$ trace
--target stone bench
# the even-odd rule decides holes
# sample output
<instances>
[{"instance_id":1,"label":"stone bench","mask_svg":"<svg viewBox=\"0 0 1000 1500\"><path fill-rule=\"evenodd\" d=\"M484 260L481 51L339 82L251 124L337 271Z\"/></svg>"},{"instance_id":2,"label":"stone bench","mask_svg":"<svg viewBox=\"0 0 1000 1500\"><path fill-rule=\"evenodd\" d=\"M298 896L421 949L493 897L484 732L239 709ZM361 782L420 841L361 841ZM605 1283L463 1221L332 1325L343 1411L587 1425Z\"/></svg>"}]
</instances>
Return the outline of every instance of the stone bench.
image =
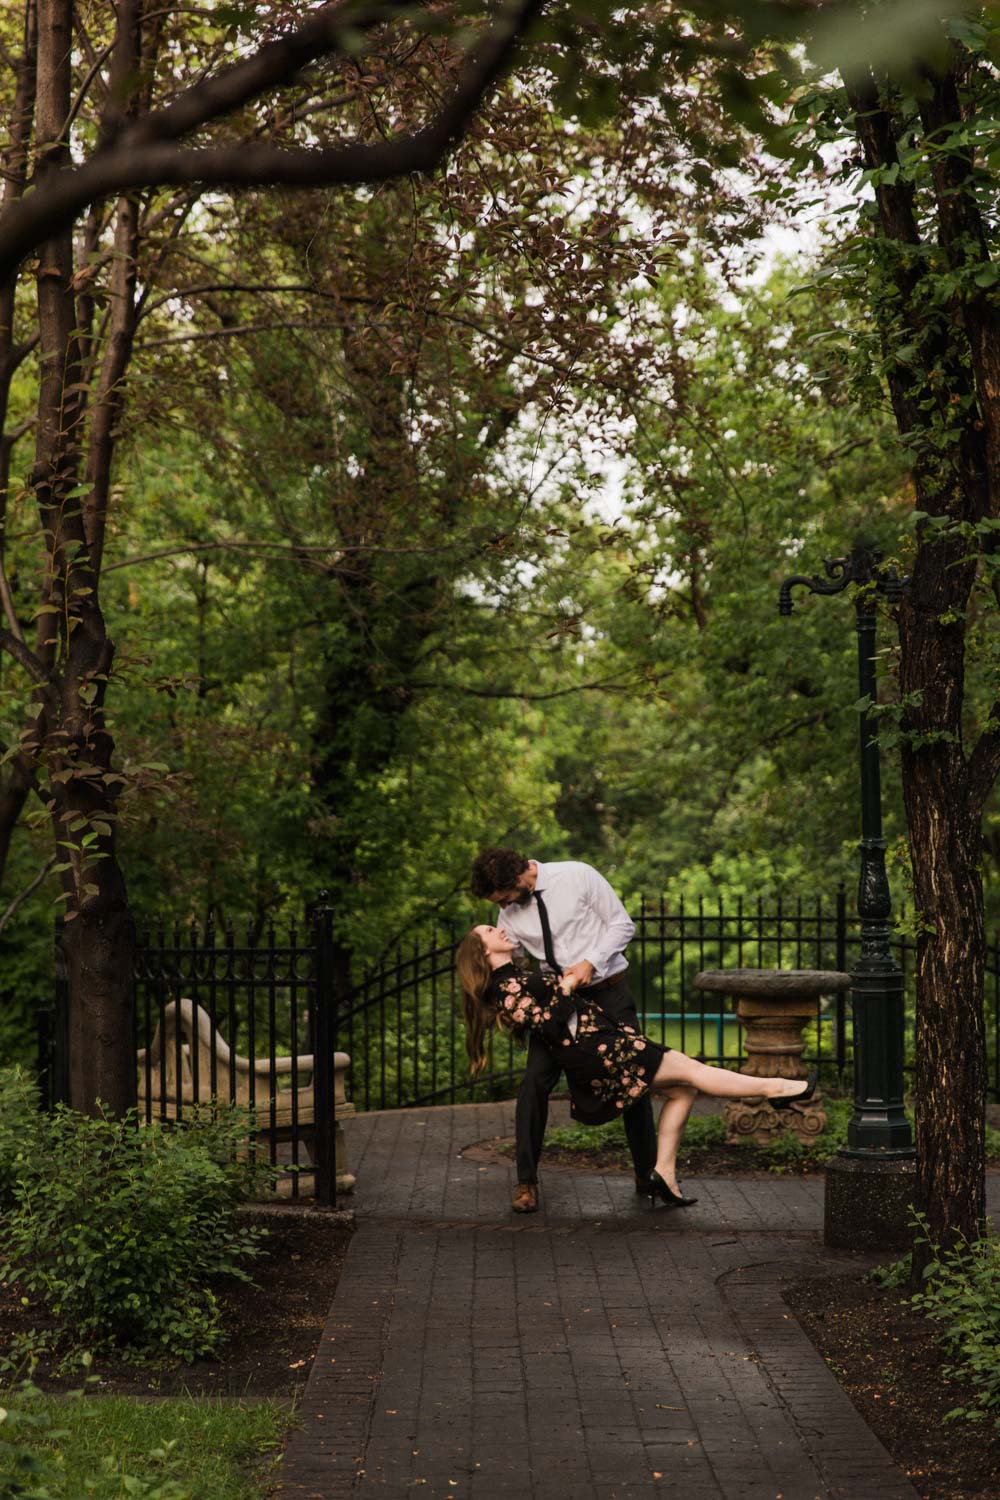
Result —
<instances>
[{"instance_id":1,"label":"stone bench","mask_svg":"<svg viewBox=\"0 0 1000 1500\"><path fill-rule=\"evenodd\" d=\"M295 1133L311 1147L315 1131L314 1059L312 1054L249 1059L233 1051L207 1012L188 997L167 1003L149 1047L137 1051L139 1116L176 1119L197 1104L232 1102L255 1110L257 1135L269 1141L290 1140ZM346 1098L346 1073L351 1060L347 1053L334 1052L334 1099L336 1183L338 1192L350 1191L356 1178L348 1172L342 1121L355 1115L355 1105Z\"/></svg>"}]
</instances>

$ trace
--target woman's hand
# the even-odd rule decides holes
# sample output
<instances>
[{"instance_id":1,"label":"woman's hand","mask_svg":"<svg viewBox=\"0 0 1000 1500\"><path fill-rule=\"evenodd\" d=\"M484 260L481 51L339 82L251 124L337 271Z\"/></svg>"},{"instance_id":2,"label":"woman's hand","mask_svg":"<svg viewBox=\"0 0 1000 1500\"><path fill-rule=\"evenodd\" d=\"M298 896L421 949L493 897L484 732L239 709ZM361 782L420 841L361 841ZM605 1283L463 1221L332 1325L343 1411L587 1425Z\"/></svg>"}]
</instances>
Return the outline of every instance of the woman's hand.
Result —
<instances>
[{"instance_id":1,"label":"woman's hand","mask_svg":"<svg viewBox=\"0 0 1000 1500\"><path fill-rule=\"evenodd\" d=\"M568 996L577 988L581 981L579 975L571 972L568 972L560 976L559 982L559 986L563 994Z\"/></svg>"}]
</instances>

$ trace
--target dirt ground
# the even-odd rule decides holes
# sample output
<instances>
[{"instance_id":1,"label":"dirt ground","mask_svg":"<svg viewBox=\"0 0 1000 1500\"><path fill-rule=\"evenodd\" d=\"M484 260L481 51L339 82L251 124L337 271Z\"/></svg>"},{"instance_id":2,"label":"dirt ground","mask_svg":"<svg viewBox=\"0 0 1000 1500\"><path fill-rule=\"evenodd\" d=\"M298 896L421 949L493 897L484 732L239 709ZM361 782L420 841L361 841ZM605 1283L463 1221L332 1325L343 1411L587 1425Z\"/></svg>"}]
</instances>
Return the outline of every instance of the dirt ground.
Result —
<instances>
[{"instance_id":1,"label":"dirt ground","mask_svg":"<svg viewBox=\"0 0 1000 1500\"><path fill-rule=\"evenodd\" d=\"M996 1500L1000 1492L1000 1433L993 1422L944 1421L946 1413L973 1400L971 1387L942 1374L948 1360L934 1341L934 1325L904 1304L905 1290L886 1290L861 1277L840 1275L803 1282L786 1292L786 1300L862 1415L925 1500Z\"/></svg>"},{"instance_id":2,"label":"dirt ground","mask_svg":"<svg viewBox=\"0 0 1000 1500\"><path fill-rule=\"evenodd\" d=\"M237 1281L222 1289L229 1340L218 1357L186 1364L173 1361L156 1364L129 1363L120 1357L95 1358L90 1371L100 1382L93 1390L104 1393L165 1396L182 1392L226 1396L294 1396L306 1382L331 1304L352 1231L344 1216L284 1205L248 1214L249 1220L268 1229L267 1252L253 1267L254 1286ZM49 1326L39 1310L22 1307L17 1289L0 1285L0 1350L7 1350L13 1335ZM50 1390L74 1389L82 1384L80 1368L55 1375L50 1362L42 1361L32 1376L37 1385Z\"/></svg>"}]
</instances>

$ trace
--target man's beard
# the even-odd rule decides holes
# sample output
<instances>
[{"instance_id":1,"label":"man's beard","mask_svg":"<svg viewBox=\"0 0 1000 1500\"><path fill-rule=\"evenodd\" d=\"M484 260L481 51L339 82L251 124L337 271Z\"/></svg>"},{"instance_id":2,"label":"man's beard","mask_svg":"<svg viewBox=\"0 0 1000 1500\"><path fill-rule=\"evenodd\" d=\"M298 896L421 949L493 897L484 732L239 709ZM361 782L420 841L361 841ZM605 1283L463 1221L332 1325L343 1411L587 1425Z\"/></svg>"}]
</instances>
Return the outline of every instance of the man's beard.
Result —
<instances>
[{"instance_id":1,"label":"man's beard","mask_svg":"<svg viewBox=\"0 0 1000 1500\"><path fill-rule=\"evenodd\" d=\"M522 907L530 902L533 896L533 892L529 890L520 890L515 899L514 904Z\"/></svg>"}]
</instances>

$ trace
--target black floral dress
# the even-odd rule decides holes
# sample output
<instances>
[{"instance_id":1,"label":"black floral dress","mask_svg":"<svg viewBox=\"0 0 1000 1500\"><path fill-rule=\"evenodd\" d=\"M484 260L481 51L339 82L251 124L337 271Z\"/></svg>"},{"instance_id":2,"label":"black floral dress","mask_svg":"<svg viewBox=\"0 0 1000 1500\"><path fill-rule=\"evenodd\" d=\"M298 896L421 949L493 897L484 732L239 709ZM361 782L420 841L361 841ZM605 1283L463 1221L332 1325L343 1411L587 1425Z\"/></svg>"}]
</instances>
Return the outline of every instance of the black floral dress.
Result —
<instances>
[{"instance_id":1,"label":"black floral dress","mask_svg":"<svg viewBox=\"0 0 1000 1500\"><path fill-rule=\"evenodd\" d=\"M572 1117L581 1123L594 1126L608 1122L639 1101L646 1094L667 1050L639 1033L635 1028L613 1020L583 994L562 995L557 979L545 973L520 971L511 963L494 970L490 995L497 1007L497 1025L519 1036L530 1030L538 1035L566 1073L570 1091ZM578 1016L575 1038L569 1024L574 1012Z\"/></svg>"}]
</instances>

